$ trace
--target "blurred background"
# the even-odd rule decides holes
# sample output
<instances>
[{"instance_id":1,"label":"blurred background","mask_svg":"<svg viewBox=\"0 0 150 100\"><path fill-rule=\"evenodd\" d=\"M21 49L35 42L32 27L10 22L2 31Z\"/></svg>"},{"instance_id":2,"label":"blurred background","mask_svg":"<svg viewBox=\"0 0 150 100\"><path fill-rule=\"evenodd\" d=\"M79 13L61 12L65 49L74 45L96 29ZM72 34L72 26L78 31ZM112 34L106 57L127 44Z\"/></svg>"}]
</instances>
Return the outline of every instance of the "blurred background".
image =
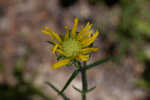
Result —
<instances>
[{"instance_id":1,"label":"blurred background","mask_svg":"<svg viewBox=\"0 0 150 100\"><path fill-rule=\"evenodd\" d=\"M55 70L51 70L51 65L56 62L56 57L50 51L51 47L46 41L50 38L40 32L44 25L46 25L59 34L65 34L64 25L68 25L71 29L75 17L79 18L79 25L85 25L87 21L93 23L93 29L98 29L101 33L93 46L100 48L99 52L94 52L88 64L101 59L119 54L123 55L119 59L109 62L87 71L89 88L90 87L96 86L96 89L87 94L88 100L150 100L150 29L150 0L0 0L0 100L63 100L58 94L45 84L46 80L50 82L60 89L61 89L73 71L75 67L65 67ZM80 94L72 88L72 84L79 88L82 88L80 79L80 75L78 75L65 92L72 100L81 100Z\"/></svg>"}]
</instances>

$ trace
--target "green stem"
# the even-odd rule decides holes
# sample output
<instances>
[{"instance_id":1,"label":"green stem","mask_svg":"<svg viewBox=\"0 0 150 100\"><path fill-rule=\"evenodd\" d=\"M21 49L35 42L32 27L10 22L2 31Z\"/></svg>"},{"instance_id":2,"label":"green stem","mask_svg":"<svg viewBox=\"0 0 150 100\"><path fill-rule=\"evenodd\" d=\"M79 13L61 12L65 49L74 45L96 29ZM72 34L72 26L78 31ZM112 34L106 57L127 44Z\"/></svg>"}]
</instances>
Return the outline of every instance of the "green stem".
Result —
<instances>
[{"instance_id":1,"label":"green stem","mask_svg":"<svg viewBox=\"0 0 150 100\"><path fill-rule=\"evenodd\" d=\"M81 74L82 84L82 89L83 93L81 94L82 96L82 100L86 100L86 92L88 87L86 74L86 70L81 70ZM85 61L83 67L86 66L86 62ZM80 66L80 68L81 68L81 67Z\"/></svg>"},{"instance_id":2,"label":"green stem","mask_svg":"<svg viewBox=\"0 0 150 100\"><path fill-rule=\"evenodd\" d=\"M82 92L83 90L82 96L82 100L86 100L86 92L83 91L87 91L87 84L86 75L86 71L84 70L82 71L81 72L82 84Z\"/></svg>"}]
</instances>

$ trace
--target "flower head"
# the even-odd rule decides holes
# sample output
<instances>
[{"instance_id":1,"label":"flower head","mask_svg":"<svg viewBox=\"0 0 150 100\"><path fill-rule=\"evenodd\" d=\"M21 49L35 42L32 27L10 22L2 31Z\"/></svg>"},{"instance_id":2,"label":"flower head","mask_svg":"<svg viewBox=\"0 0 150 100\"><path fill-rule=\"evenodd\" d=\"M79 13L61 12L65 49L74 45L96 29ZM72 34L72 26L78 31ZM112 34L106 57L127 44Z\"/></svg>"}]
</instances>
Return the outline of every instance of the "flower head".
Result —
<instances>
[{"instance_id":1,"label":"flower head","mask_svg":"<svg viewBox=\"0 0 150 100\"><path fill-rule=\"evenodd\" d=\"M92 26L93 25L88 22L85 27L80 30L82 31L76 32L78 23L78 19L76 18L75 17L74 24L71 31L69 30L68 26L65 26L66 32L64 36L60 37L59 34L56 33L47 27L45 27L45 30L42 30L43 33L48 34L51 38L50 42L53 44L52 52L57 55L62 56L62 59L60 60L52 66L54 69L59 68L68 64L72 61L74 60L83 61L88 61L89 59L89 53L94 52L95 52L99 49L97 48L93 48L89 46L96 40L96 39L99 33L97 30L94 34L92 34L93 32L94 31L90 30Z\"/></svg>"}]
</instances>

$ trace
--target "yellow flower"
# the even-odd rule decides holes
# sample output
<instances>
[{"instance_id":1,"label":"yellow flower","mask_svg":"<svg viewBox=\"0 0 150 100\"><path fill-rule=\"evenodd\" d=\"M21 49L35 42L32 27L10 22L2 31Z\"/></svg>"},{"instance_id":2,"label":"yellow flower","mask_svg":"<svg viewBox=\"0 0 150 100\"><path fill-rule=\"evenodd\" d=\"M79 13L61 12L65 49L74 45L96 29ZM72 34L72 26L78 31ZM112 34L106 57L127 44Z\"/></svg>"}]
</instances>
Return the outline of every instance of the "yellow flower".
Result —
<instances>
[{"instance_id":1,"label":"yellow flower","mask_svg":"<svg viewBox=\"0 0 150 100\"><path fill-rule=\"evenodd\" d=\"M68 64L73 60L84 61L88 61L89 59L89 53L94 52L95 52L99 49L97 48L91 48L90 46L96 39L99 33L97 30L94 34L92 34L93 32L94 31L90 30L93 24L87 23L85 27L80 30L82 31L76 32L78 23L78 19L76 18L75 18L73 27L70 33L68 26L65 26L66 32L64 37L63 38L59 36L60 35L56 33L47 27L45 25L45 30L42 30L43 33L48 34L51 38L51 42L52 42L54 46L53 45L52 52L55 53L56 53L63 56L63 59L58 61L58 62L52 65L53 69L59 68Z\"/></svg>"}]
</instances>

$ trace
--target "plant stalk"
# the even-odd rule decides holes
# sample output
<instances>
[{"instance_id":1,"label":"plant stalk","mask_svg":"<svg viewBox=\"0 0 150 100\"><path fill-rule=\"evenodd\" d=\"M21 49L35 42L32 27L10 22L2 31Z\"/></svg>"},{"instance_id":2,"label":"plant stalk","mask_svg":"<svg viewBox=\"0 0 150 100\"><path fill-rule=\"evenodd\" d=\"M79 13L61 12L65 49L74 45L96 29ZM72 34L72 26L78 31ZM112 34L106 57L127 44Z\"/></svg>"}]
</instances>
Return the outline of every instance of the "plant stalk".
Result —
<instances>
[{"instance_id":1,"label":"plant stalk","mask_svg":"<svg viewBox=\"0 0 150 100\"><path fill-rule=\"evenodd\" d=\"M82 89L83 93L81 94L82 96L82 100L86 100L86 93L88 86L87 81L86 70L81 70L81 75L82 85ZM85 61L83 67L86 66L86 62Z\"/></svg>"}]
</instances>

